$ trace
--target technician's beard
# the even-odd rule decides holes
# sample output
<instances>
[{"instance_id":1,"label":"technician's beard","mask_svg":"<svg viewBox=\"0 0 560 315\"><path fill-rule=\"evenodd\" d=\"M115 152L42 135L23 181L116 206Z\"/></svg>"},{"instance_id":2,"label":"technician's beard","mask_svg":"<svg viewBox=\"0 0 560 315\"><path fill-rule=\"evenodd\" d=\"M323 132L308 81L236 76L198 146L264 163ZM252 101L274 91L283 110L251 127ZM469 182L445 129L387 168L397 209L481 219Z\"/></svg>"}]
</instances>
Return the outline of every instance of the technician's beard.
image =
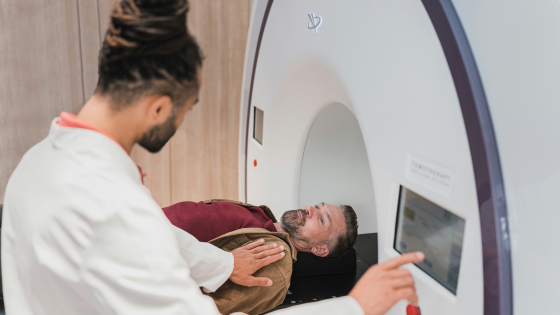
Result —
<instances>
[{"instance_id":1,"label":"technician's beard","mask_svg":"<svg viewBox=\"0 0 560 315\"><path fill-rule=\"evenodd\" d=\"M147 150L152 153L156 153L160 151L175 133L177 129L175 125L176 115L172 114L164 123L155 126L143 134L141 138L138 142L138 144Z\"/></svg>"},{"instance_id":2,"label":"technician's beard","mask_svg":"<svg viewBox=\"0 0 560 315\"><path fill-rule=\"evenodd\" d=\"M305 225L307 214L306 210L292 210L290 211L286 211L282 216L280 221L282 229L289 234L290 238L305 243L309 243L308 239L301 236L301 228ZM300 224L298 221L299 218L298 213L302 213L302 220Z\"/></svg>"}]
</instances>

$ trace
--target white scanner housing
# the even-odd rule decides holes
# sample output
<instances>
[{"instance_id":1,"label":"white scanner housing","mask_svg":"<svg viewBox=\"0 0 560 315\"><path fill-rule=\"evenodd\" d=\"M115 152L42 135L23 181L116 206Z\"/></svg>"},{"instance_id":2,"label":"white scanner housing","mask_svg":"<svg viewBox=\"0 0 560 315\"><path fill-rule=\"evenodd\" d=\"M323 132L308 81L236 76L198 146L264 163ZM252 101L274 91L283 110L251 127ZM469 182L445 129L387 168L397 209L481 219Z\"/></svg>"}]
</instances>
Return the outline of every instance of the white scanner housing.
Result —
<instances>
[{"instance_id":1,"label":"white scanner housing","mask_svg":"<svg viewBox=\"0 0 560 315\"><path fill-rule=\"evenodd\" d=\"M380 263L396 256L411 244L428 244L436 261L432 265L459 259L456 283L449 284L417 266L408 266L415 279L422 314L506 315L517 314L560 314L560 267L560 249L555 240L560 214L560 88L560 5L557 1L419 0L320 0L255 0L246 53L240 123L239 172L240 199L253 204L267 204L278 218L285 211L322 202L352 205L358 215L359 233L378 233L378 253ZM455 225L441 226L441 219L426 219L441 208L442 218L452 218ZM405 314L406 302L400 302L387 314ZM414 242L398 234L419 232ZM409 203L403 198L407 191L411 191ZM399 230L399 222L411 223Z\"/></svg>"}]
</instances>

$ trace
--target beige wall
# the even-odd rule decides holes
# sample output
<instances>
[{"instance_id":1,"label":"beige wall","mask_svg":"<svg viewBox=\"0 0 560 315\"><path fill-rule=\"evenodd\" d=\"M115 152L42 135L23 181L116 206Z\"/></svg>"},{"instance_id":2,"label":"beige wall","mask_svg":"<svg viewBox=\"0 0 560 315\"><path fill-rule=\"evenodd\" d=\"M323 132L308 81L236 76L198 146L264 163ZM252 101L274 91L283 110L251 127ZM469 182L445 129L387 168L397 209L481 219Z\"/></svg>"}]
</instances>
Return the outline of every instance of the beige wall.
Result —
<instances>
[{"instance_id":1,"label":"beige wall","mask_svg":"<svg viewBox=\"0 0 560 315\"><path fill-rule=\"evenodd\" d=\"M97 54L109 20L108 16L113 0L78 0L58 1L36 0L0 0L0 100L0 204L3 199L7 180L24 153L47 135L50 123L63 110L77 113L83 104L92 94L97 80ZM153 155L138 147L133 150L132 157L147 175L146 186L151 190L155 200L162 206L185 200L201 200L209 198L237 198L238 117L244 54L252 0L190 0L191 8L188 18L189 29L199 41L205 56L203 71L204 82L200 94L200 102L187 116L184 123L170 142L160 153Z\"/></svg>"},{"instance_id":2,"label":"beige wall","mask_svg":"<svg viewBox=\"0 0 560 315\"><path fill-rule=\"evenodd\" d=\"M5 187L9 177L25 152L48 134L50 123L63 110L77 113L84 101L84 94L82 80L79 21L78 16L78 5L76 1L14 0L0 0L0 203L2 203Z\"/></svg>"},{"instance_id":3,"label":"beige wall","mask_svg":"<svg viewBox=\"0 0 560 315\"><path fill-rule=\"evenodd\" d=\"M203 49L205 60L203 68L203 85L200 94L200 102L187 116L184 123L171 142L171 202L217 198L238 199L238 159L239 108L246 40L250 17L250 8L249 1L218 1L198 0L192 2L192 10L187 23Z\"/></svg>"}]
</instances>

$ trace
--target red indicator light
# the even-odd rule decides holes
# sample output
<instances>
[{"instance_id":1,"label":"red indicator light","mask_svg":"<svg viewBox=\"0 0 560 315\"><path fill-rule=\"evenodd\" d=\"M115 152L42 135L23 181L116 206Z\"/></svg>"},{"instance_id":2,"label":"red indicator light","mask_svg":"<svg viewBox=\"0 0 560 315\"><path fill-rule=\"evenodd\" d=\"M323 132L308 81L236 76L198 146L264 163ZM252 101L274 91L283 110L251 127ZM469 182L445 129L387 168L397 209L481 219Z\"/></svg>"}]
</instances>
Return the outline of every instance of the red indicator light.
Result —
<instances>
[{"instance_id":1,"label":"red indicator light","mask_svg":"<svg viewBox=\"0 0 560 315\"><path fill-rule=\"evenodd\" d=\"M409 304L406 309L406 314L409 315L421 315L419 308L411 304Z\"/></svg>"},{"instance_id":2,"label":"red indicator light","mask_svg":"<svg viewBox=\"0 0 560 315\"><path fill-rule=\"evenodd\" d=\"M256 166L257 168L257 161L258 160L254 159L254 164L253 162L255 168Z\"/></svg>"}]
</instances>

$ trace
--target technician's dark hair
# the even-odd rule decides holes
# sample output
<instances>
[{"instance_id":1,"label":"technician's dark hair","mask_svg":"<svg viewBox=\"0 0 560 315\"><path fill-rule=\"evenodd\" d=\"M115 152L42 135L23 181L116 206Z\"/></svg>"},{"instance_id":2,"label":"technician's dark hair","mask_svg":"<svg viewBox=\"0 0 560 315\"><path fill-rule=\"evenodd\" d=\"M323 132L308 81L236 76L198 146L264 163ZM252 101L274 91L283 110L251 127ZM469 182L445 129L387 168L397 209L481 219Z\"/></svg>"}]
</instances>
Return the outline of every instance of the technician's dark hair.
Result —
<instances>
[{"instance_id":1,"label":"technician's dark hair","mask_svg":"<svg viewBox=\"0 0 560 315\"><path fill-rule=\"evenodd\" d=\"M189 8L187 0L122 0L114 4L110 16L110 24L99 55L99 78L96 93L110 97L115 110L119 110L144 97L156 94L167 95L172 99L175 109L182 108L190 96L198 90L197 68L202 65L202 56L197 42L188 32L186 24L186 15Z\"/></svg>"},{"instance_id":2,"label":"technician's dark hair","mask_svg":"<svg viewBox=\"0 0 560 315\"><path fill-rule=\"evenodd\" d=\"M345 220L346 228L346 233L342 234L339 234L334 243L335 244L328 244L329 250L329 254L326 258L335 258L340 256L345 253L353 247L357 240L358 232L358 225L357 216L354 210L351 206L347 205L341 205L340 207L344 216Z\"/></svg>"}]
</instances>

